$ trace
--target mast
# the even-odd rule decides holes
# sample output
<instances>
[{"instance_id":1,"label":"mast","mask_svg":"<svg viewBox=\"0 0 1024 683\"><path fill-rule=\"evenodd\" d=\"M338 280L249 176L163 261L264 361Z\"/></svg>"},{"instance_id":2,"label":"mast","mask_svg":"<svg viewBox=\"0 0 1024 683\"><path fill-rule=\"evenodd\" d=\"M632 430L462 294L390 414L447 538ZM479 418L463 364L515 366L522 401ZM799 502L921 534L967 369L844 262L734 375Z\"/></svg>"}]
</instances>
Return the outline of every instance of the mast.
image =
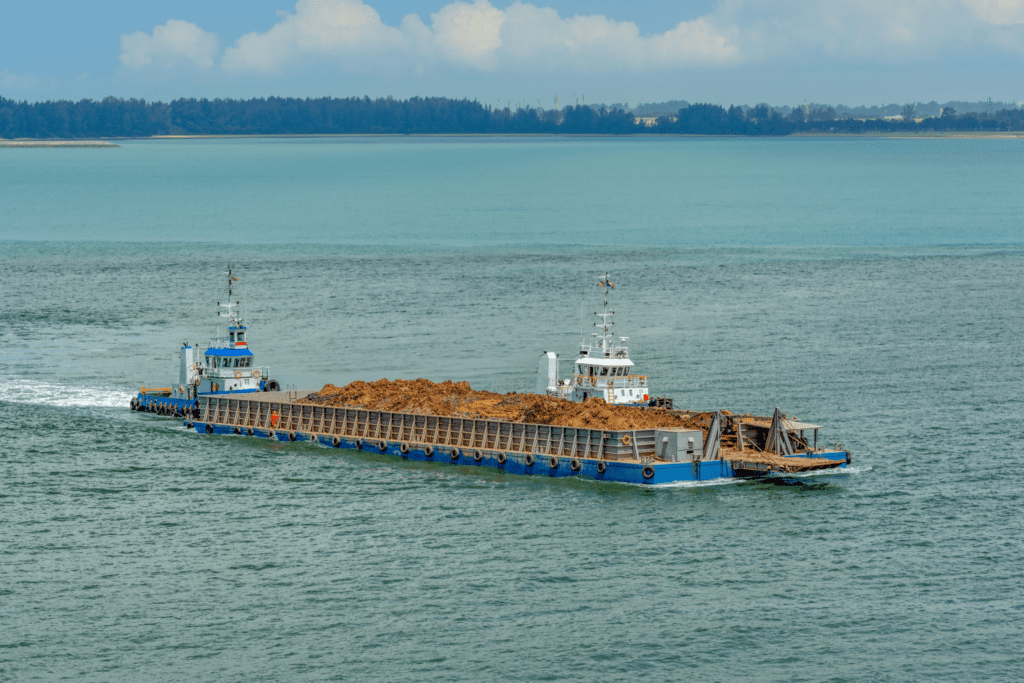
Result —
<instances>
[{"instance_id":1,"label":"mast","mask_svg":"<svg viewBox=\"0 0 1024 683\"><path fill-rule=\"evenodd\" d=\"M610 331L610 327L615 324L608 319L615 313L609 310L609 298L610 290L616 286L610 280L607 271L604 278L599 280L599 284L604 290L603 312L595 312L595 315L601 319L601 323L595 323L594 326L602 329L600 333L595 332L593 335L598 340L597 347L603 351L606 357L610 352L611 345L608 340L613 336Z\"/></svg>"},{"instance_id":2,"label":"mast","mask_svg":"<svg viewBox=\"0 0 1024 683\"><path fill-rule=\"evenodd\" d=\"M226 312L218 312L219 317L229 318L229 326L242 327L243 319L232 309L236 306L240 306L240 302L236 300L232 304L231 299L233 295L233 283L238 281L237 277L233 276L231 267L229 265L227 273L227 282L228 302L224 303L218 302L218 306L227 309Z\"/></svg>"}]
</instances>

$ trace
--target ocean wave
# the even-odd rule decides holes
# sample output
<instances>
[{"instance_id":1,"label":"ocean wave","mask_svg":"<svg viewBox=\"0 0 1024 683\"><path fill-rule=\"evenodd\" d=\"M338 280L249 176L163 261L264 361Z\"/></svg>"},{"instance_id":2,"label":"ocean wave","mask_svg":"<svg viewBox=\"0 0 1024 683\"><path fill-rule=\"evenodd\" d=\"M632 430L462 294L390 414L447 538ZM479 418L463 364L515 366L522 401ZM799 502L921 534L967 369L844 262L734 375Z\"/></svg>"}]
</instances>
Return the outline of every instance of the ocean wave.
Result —
<instances>
[{"instance_id":1,"label":"ocean wave","mask_svg":"<svg viewBox=\"0 0 1024 683\"><path fill-rule=\"evenodd\" d=\"M69 386L16 378L0 378L0 402L4 402L65 407L126 407L134 394L127 391L108 387L86 386Z\"/></svg>"}]
</instances>

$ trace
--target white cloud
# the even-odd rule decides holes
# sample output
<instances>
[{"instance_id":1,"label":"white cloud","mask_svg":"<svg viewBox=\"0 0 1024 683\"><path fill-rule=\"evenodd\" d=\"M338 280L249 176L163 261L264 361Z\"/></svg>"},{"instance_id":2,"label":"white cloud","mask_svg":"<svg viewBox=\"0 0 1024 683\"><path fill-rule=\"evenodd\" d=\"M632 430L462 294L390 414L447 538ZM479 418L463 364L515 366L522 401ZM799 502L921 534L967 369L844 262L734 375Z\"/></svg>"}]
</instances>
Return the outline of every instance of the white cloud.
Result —
<instances>
[{"instance_id":1,"label":"white cloud","mask_svg":"<svg viewBox=\"0 0 1024 683\"><path fill-rule=\"evenodd\" d=\"M235 45L226 49L223 60L223 67L229 71L251 70L275 73L283 71L294 61L308 55L320 57L333 55L354 60L344 65L355 70L364 70L371 55L382 52L407 52L415 30L405 31L384 25L375 9L356 0L298 0L295 14L283 13L283 19L265 33L253 32L240 37Z\"/></svg>"},{"instance_id":2,"label":"white cloud","mask_svg":"<svg viewBox=\"0 0 1024 683\"><path fill-rule=\"evenodd\" d=\"M735 33L732 29L719 29L708 17L685 21L664 33L643 36L635 23L614 21L600 15L560 18L555 10L516 2L505 11L506 19L502 33L506 58L522 67L534 68L563 69L578 71L597 68L635 71L665 67L679 67L731 63L739 57L739 47L734 43Z\"/></svg>"},{"instance_id":3,"label":"white cloud","mask_svg":"<svg viewBox=\"0 0 1024 683\"><path fill-rule=\"evenodd\" d=\"M973 10L980 20L988 24L1005 25L1024 24L1024 1L1020 0L965 0L966 5Z\"/></svg>"},{"instance_id":4,"label":"white cloud","mask_svg":"<svg viewBox=\"0 0 1024 683\"><path fill-rule=\"evenodd\" d=\"M119 59L123 65L133 69L139 69L154 64L167 67L184 62L204 68L212 67L219 52L219 42L216 35L203 30L193 23L170 18L163 26L155 26L151 35L140 31L120 36L121 52Z\"/></svg>"},{"instance_id":5,"label":"white cloud","mask_svg":"<svg viewBox=\"0 0 1024 683\"><path fill-rule=\"evenodd\" d=\"M0 88L12 90L26 90L34 88L40 84L37 78L34 74L17 74L12 72L7 69L2 69L0 72Z\"/></svg>"},{"instance_id":6,"label":"white cloud","mask_svg":"<svg viewBox=\"0 0 1024 683\"><path fill-rule=\"evenodd\" d=\"M431 15L434 47L449 62L463 62L485 68L495 66L495 54L502 45L501 31L506 19L506 13L493 7L486 0L481 0L471 5L463 2L455 2L445 6L438 12Z\"/></svg>"},{"instance_id":7,"label":"white cloud","mask_svg":"<svg viewBox=\"0 0 1024 683\"><path fill-rule=\"evenodd\" d=\"M502 10L486 0L454 0L428 17L429 24L417 15L408 15L396 26L385 25L376 9L360 0L298 0L293 12L280 12L278 22L265 32L247 33L224 51L220 66L230 75L310 75L318 71L386 78L432 76L450 79L453 65L463 74L532 76L540 73L582 75L600 79L739 65L787 68L791 65L905 64L957 58L977 49L1024 54L1024 0L719 0L712 12L659 33L643 34L634 22L613 20L601 15L561 17L555 9L516 1ZM217 37L188 22L171 20L147 34L140 32L122 36L121 63L132 68L180 63L212 67L219 56Z\"/></svg>"},{"instance_id":8,"label":"white cloud","mask_svg":"<svg viewBox=\"0 0 1024 683\"><path fill-rule=\"evenodd\" d=\"M288 13L268 32L247 34L224 52L223 67L229 71L279 72L300 58L333 59L346 69L362 71L382 54L419 63L437 61L487 71L505 68L521 70L581 70L598 64L627 72L655 67L729 62L737 56L738 48L706 18L683 23L664 33L642 37L635 23L614 21L600 15L562 19L555 10L517 2L502 11L484 0L450 3L432 15L429 28L417 15L406 16L398 27L385 26L376 10L358 0L298 0L294 14Z\"/></svg>"},{"instance_id":9,"label":"white cloud","mask_svg":"<svg viewBox=\"0 0 1024 683\"><path fill-rule=\"evenodd\" d=\"M719 24L733 27L742 34L743 57L745 62L768 62L783 55L807 59L826 58L837 63L863 63L898 64L961 56L967 51L992 47L1012 48L1012 39L994 32L993 23L1010 24L1021 12L1022 0L788 0L784 3L755 0L722 0L713 15Z\"/></svg>"}]
</instances>

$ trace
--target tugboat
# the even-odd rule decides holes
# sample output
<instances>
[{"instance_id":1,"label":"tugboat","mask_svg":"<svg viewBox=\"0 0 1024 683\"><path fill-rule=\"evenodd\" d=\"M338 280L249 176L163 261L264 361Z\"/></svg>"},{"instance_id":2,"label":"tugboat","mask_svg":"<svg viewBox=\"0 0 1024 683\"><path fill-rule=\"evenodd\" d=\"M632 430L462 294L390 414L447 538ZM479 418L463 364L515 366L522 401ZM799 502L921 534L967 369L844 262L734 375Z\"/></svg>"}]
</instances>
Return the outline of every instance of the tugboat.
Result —
<instances>
[{"instance_id":1,"label":"tugboat","mask_svg":"<svg viewBox=\"0 0 1024 683\"><path fill-rule=\"evenodd\" d=\"M217 303L221 309L219 316L228 319L227 337L213 337L201 359L198 354L198 345L183 344L181 348L178 387L143 388L131 399L130 406L132 410L154 413L174 417L197 417L196 404L199 396L208 395L241 394L263 391L280 391L280 383L269 378L269 368L255 366L253 353L248 347L247 335L248 329L239 313L233 309L241 304L238 300L232 302L234 285L238 280L229 266L227 273L228 303Z\"/></svg>"},{"instance_id":2,"label":"tugboat","mask_svg":"<svg viewBox=\"0 0 1024 683\"><path fill-rule=\"evenodd\" d=\"M633 374L634 363L629 359L628 347L623 344L630 338L625 336L616 337L610 330L615 324L610 320L615 311L609 311L609 294L615 286L607 274L598 283L604 290L603 311L593 313L599 320L594 326L600 328L599 332L592 333L593 341L588 344L582 340L579 355L573 366L573 375L571 379L558 380L558 355L554 352L544 352L539 363L536 393L549 395L581 403L589 398L600 398L611 405L647 406L651 401L646 376Z\"/></svg>"}]
</instances>

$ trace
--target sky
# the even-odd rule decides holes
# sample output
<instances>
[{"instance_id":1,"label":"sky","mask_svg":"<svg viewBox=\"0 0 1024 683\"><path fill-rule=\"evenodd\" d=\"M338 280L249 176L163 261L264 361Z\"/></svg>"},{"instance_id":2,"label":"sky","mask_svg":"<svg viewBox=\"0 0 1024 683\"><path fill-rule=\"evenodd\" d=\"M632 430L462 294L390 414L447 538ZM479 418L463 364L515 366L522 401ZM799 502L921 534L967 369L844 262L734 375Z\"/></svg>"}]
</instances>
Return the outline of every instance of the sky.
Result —
<instances>
[{"instance_id":1,"label":"sky","mask_svg":"<svg viewBox=\"0 0 1024 683\"><path fill-rule=\"evenodd\" d=\"M635 104L677 99L728 104L796 105L805 101L849 105L988 99L1009 102L1024 101L1024 0L687 0L661 1L567 0L446 2L441 0L300 0L295 4L273 0L186 0L11 3L0 16L0 97L33 101L119 96L163 101L179 97L348 96L442 96L475 99L487 104L550 107L574 102Z\"/></svg>"}]
</instances>

